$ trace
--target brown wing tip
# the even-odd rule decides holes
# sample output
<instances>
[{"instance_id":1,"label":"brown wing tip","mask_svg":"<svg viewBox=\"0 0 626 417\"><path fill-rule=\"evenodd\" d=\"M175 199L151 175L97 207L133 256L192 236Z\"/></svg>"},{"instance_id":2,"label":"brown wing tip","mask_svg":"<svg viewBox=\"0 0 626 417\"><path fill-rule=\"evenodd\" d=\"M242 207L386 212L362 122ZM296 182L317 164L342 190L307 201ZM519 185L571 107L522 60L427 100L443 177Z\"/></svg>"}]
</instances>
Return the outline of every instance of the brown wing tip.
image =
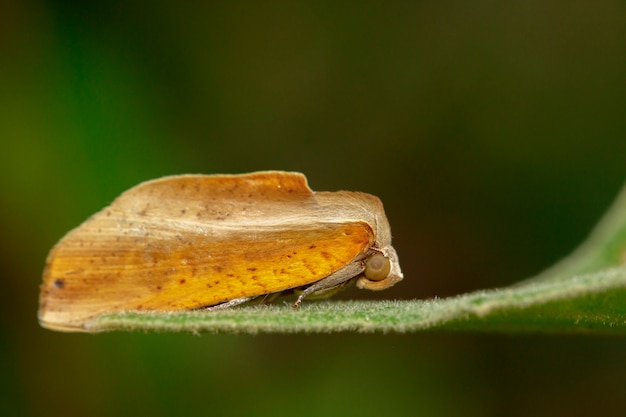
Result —
<instances>
[{"instance_id":1,"label":"brown wing tip","mask_svg":"<svg viewBox=\"0 0 626 417\"><path fill-rule=\"evenodd\" d=\"M214 174L210 175L198 174L185 174L162 177L144 182L124 192L121 197L126 198L134 198L140 194L145 194L160 197L166 197L176 194L178 197L188 195L197 197L203 193L240 198L253 195L257 198L265 196L267 197L279 195L312 195L312 191L309 187L305 175L298 172L274 171L260 171L244 174Z\"/></svg>"}]
</instances>

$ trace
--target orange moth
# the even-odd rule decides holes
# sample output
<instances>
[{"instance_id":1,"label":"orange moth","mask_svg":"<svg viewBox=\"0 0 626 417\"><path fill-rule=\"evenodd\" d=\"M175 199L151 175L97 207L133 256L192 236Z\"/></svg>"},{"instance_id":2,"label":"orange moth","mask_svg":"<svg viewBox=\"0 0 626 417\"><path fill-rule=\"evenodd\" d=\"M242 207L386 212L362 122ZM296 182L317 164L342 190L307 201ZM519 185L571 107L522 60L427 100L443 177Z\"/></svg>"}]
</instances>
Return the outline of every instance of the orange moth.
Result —
<instances>
[{"instance_id":1,"label":"orange moth","mask_svg":"<svg viewBox=\"0 0 626 417\"><path fill-rule=\"evenodd\" d=\"M206 308L211 309L228 308L261 296L268 303L276 296L295 292L298 296L295 307L306 297L331 295L352 281L361 289L383 290L403 279L396 252L391 245L390 227L381 202L376 196L357 192L312 192L303 173L267 171L238 175L184 175L164 177L142 183L126 191L108 206L71 231L54 246L47 258L40 295L39 322L45 328L67 331L89 331L89 323L103 313L130 311L168 311Z\"/></svg>"}]
</instances>

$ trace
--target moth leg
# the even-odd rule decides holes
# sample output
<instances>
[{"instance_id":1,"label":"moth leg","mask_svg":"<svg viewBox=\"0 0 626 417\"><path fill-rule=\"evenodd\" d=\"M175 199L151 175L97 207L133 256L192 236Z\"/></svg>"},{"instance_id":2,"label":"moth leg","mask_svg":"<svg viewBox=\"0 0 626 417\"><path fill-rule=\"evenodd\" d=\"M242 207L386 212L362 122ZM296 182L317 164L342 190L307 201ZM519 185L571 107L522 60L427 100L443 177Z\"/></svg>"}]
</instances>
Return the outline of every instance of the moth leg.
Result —
<instances>
[{"instance_id":1,"label":"moth leg","mask_svg":"<svg viewBox=\"0 0 626 417\"><path fill-rule=\"evenodd\" d=\"M312 300L327 298L334 295L339 292L346 288L355 282L355 279L350 279L332 287L321 289L307 295L307 299ZM302 290L294 292L299 295L304 291ZM353 278L358 278L357 276Z\"/></svg>"},{"instance_id":2,"label":"moth leg","mask_svg":"<svg viewBox=\"0 0 626 417\"><path fill-rule=\"evenodd\" d=\"M291 293L291 289L290 291L282 291L271 293L268 294L262 297L261 304L266 305L272 304L274 301L285 293Z\"/></svg>"},{"instance_id":3,"label":"moth leg","mask_svg":"<svg viewBox=\"0 0 626 417\"><path fill-rule=\"evenodd\" d=\"M249 301L253 300L256 296L252 297L243 297L234 299L218 304L211 306L205 307L204 310L209 311L214 311L226 309L242 304Z\"/></svg>"},{"instance_id":4,"label":"moth leg","mask_svg":"<svg viewBox=\"0 0 626 417\"><path fill-rule=\"evenodd\" d=\"M305 297L316 293L321 296L333 294L349 283L354 278L362 274L365 269L364 262L360 261L354 261L324 278L312 284L302 291L295 303L291 307L296 308L301 304Z\"/></svg>"}]
</instances>

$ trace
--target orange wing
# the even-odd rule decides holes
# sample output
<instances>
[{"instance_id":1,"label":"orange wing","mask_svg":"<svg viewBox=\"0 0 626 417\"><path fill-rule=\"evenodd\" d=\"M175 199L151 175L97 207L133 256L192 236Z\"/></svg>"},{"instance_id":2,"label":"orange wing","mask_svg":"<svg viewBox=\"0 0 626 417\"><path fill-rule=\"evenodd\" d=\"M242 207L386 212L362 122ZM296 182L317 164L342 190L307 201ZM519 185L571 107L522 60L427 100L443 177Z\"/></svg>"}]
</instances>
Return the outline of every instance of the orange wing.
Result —
<instances>
[{"instance_id":1,"label":"orange wing","mask_svg":"<svg viewBox=\"0 0 626 417\"><path fill-rule=\"evenodd\" d=\"M251 176L189 176L171 177L142 184L126 192L110 206L92 217L61 240L48 256L40 298L40 320L44 326L64 330L79 329L86 322L102 313L129 310L178 310L213 305L236 298L273 293L315 282L347 264L374 244L375 237L371 227L364 221L338 222L334 219L320 218L318 222L299 223L298 211L309 219L316 208L314 195L298 175L290 174L283 178L273 173L264 173L269 181L253 177L254 185L250 186Z\"/></svg>"}]
</instances>

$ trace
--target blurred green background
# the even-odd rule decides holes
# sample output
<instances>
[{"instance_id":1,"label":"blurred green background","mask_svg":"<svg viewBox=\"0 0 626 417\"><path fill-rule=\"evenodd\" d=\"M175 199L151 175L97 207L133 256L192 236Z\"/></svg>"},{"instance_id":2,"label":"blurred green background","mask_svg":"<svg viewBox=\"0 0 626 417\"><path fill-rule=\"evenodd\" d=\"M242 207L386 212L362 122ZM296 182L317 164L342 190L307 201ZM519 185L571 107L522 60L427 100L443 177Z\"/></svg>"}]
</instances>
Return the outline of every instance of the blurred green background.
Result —
<instances>
[{"instance_id":1,"label":"blurred green background","mask_svg":"<svg viewBox=\"0 0 626 417\"><path fill-rule=\"evenodd\" d=\"M626 340L569 336L420 333L408 335L297 335L65 334L42 330L36 320L38 288L47 251L65 233L137 182L172 173L236 173L264 169L304 171L315 190L357 190L376 194L384 201L406 280L380 295L352 289L339 297L426 298L509 284L534 274L566 254L584 238L618 192L626 177L626 3L619 1L361 1L226 2L83 2L8 0L0 4L0 157L3 301L0 305L0 416L263 415L356 415L572 416L617 414L625 410Z\"/></svg>"}]
</instances>

